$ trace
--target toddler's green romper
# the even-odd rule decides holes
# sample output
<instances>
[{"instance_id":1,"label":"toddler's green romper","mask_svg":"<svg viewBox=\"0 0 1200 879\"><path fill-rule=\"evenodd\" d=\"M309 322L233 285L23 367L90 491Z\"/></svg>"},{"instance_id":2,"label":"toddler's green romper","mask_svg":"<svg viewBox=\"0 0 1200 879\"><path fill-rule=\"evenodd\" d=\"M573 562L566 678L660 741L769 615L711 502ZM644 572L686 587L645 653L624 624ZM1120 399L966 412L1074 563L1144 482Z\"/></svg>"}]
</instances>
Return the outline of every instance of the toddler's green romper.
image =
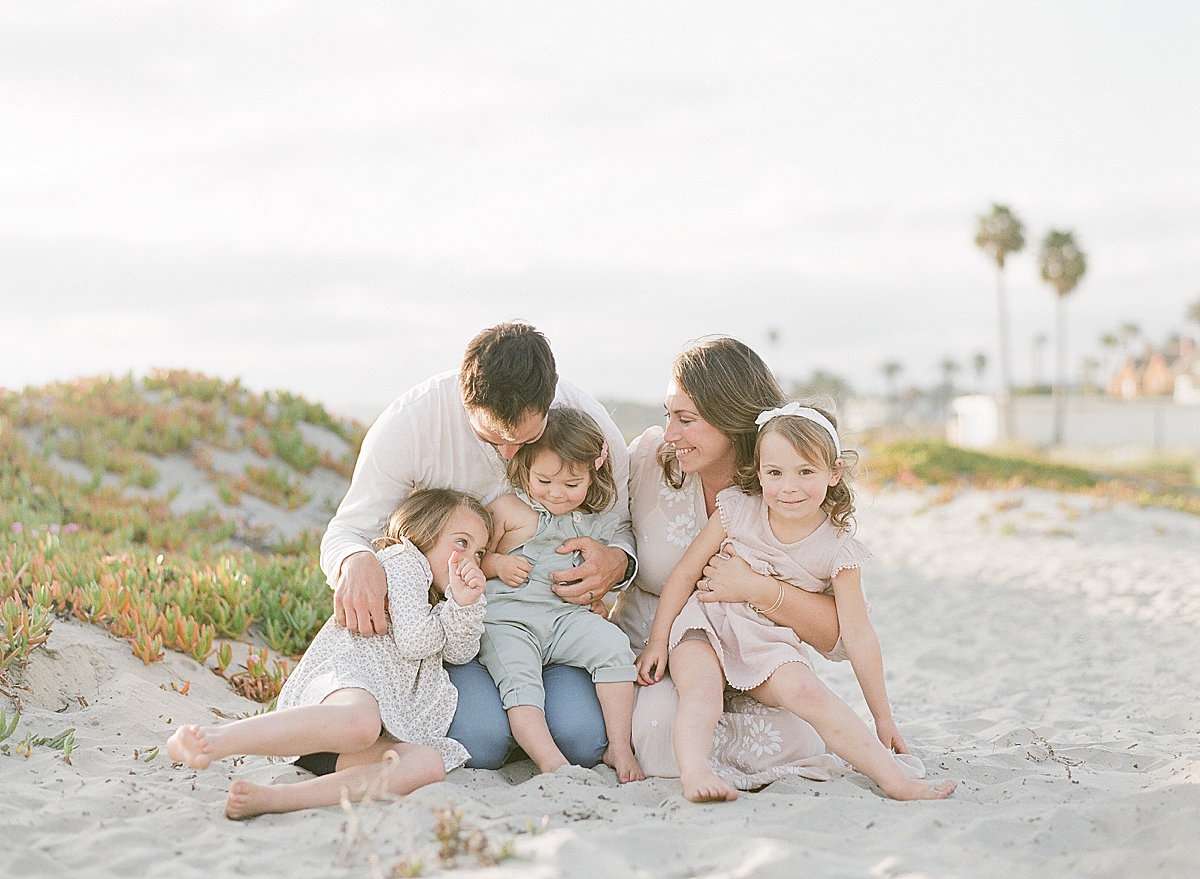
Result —
<instances>
[{"instance_id":1,"label":"toddler's green romper","mask_svg":"<svg viewBox=\"0 0 1200 879\"><path fill-rule=\"evenodd\" d=\"M544 710L543 667L554 663L587 669L596 683L634 681L638 675L627 636L613 624L583 606L568 603L553 592L549 573L571 568L582 561L580 554L558 554L555 549L572 537L590 537L606 544L618 528L619 516L615 513L592 514L579 511L555 515L520 491L517 495L540 515L536 535L507 553L525 557L533 567L524 585L512 588L497 578L489 579L486 588L487 606L478 658L497 683L504 709L530 704Z\"/></svg>"}]
</instances>

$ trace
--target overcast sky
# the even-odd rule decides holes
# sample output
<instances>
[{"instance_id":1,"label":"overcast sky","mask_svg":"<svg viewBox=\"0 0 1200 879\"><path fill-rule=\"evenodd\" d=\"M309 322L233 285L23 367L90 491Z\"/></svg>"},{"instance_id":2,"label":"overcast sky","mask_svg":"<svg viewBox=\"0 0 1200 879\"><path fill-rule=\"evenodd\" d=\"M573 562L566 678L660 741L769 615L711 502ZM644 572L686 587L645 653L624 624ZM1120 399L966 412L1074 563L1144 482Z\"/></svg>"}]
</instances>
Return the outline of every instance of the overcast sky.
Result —
<instances>
[{"instance_id":1,"label":"overcast sky","mask_svg":"<svg viewBox=\"0 0 1200 879\"><path fill-rule=\"evenodd\" d=\"M1035 245L1050 227L1075 230L1090 270L1070 301L1072 362L1099 352L1098 335L1133 320L1155 341L1186 328L1185 307L1200 298L1200 12L1195 2L737 4L40 2L0 2L0 387L176 366L303 393L336 410L367 417L428 374L454 367L472 334L503 318L527 318L550 335L563 374L602 396L658 400L673 356L689 338L722 331L748 340L787 378L821 368L844 375L863 392L883 389L878 365L892 358L906 366L902 381L932 385L945 358L995 357L995 269L972 244L976 216L1001 200L1025 221L1031 246L1009 262L1016 374L1029 379L1031 338L1051 329L1053 294L1036 276Z\"/></svg>"}]
</instances>

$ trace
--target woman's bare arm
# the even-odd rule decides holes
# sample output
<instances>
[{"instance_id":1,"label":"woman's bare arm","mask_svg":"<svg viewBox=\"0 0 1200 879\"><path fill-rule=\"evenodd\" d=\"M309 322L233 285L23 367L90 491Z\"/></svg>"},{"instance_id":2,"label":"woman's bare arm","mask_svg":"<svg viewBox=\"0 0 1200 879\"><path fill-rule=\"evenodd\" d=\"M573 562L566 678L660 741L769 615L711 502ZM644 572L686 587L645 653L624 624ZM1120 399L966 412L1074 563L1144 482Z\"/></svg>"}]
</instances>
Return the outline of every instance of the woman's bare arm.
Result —
<instances>
[{"instance_id":1,"label":"woman's bare arm","mask_svg":"<svg viewBox=\"0 0 1200 879\"><path fill-rule=\"evenodd\" d=\"M829 653L836 645L840 631L837 609L833 596L803 590L756 572L727 545L725 555L714 555L702 571L711 589L700 593L700 601L745 602L764 609L776 608L766 615L774 624L791 628L801 640L823 653ZM782 602L775 606L782 596Z\"/></svg>"}]
</instances>

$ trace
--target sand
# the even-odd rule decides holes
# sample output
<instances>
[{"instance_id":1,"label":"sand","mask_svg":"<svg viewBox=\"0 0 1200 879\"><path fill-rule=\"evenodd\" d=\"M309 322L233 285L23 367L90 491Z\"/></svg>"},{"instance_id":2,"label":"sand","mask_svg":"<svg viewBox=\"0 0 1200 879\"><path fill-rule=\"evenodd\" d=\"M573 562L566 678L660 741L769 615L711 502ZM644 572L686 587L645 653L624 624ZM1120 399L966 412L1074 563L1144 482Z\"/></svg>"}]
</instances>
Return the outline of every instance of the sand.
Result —
<instances>
[{"instance_id":1,"label":"sand","mask_svg":"<svg viewBox=\"0 0 1200 879\"><path fill-rule=\"evenodd\" d=\"M900 877L1195 876L1200 870L1200 647L1200 518L1030 489L1000 492L888 490L863 505L860 534L876 555L865 573L898 724L933 778L957 778L960 789L945 803L894 803L856 773L821 782L788 778L727 805L686 804L672 778L618 786L607 767L536 776L527 760L497 772L461 770L405 799L360 805L351 816L337 808L232 823L222 815L229 780L297 781L306 775L256 757L224 761L205 773L173 768L162 751L147 763L144 758L179 724L257 710L208 671L178 654L146 667L121 642L92 627L63 620L26 670L23 717L9 748L29 731L45 737L76 728L71 766L45 746L28 757L0 755L0 872L5 876L192 876L337 877L387 875L397 861L422 853L426 875L441 870L431 835L436 810L452 804L497 847L509 839L519 857L490 869L460 857L457 874L538 877ZM849 666L817 663L820 675L864 713Z\"/></svg>"}]
</instances>

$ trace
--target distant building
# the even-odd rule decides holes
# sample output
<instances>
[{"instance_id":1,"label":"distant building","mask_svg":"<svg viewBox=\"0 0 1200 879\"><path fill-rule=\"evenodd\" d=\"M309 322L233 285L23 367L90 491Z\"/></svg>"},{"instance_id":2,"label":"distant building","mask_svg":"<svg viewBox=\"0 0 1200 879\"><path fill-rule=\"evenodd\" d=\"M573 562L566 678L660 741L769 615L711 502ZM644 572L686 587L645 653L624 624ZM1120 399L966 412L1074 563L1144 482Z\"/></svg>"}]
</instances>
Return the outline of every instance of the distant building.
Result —
<instances>
[{"instance_id":1,"label":"distant building","mask_svg":"<svg viewBox=\"0 0 1200 879\"><path fill-rule=\"evenodd\" d=\"M1170 343L1162 351L1148 346L1140 356L1126 360L1110 381L1107 391L1109 396L1125 399L1173 395L1178 403L1200 403L1200 353L1194 340L1189 336Z\"/></svg>"}]
</instances>

